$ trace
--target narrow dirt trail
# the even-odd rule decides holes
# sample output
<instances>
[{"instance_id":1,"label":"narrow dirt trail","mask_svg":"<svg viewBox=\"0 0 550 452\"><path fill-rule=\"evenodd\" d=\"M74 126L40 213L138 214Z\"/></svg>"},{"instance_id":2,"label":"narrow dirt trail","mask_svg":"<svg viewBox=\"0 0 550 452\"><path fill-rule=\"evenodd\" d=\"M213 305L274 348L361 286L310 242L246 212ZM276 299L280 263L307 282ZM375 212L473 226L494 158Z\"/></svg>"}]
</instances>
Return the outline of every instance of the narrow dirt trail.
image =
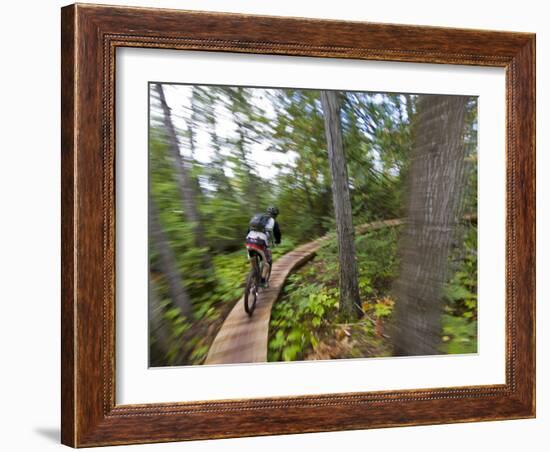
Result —
<instances>
[{"instance_id":1,"label":"narrow dirt trail","mask_svg":"<svg viewBox=\"0 0 550 452\"><path fill-rule=\"evenodd\" d=\"M226 318L212 344L204 364L250 363L267 361L267 355L269 324L273 303L278 299L288 275L295 269L313 257L322 244L329 237L325 236L313 241L302 245L274 261L270 281L270 287L261 291L252 318L245 313L243 297L239 300ZM403 220L387 220L362 225L356 228L358 233L400 225Z\"/></svg>"}]
</instances>

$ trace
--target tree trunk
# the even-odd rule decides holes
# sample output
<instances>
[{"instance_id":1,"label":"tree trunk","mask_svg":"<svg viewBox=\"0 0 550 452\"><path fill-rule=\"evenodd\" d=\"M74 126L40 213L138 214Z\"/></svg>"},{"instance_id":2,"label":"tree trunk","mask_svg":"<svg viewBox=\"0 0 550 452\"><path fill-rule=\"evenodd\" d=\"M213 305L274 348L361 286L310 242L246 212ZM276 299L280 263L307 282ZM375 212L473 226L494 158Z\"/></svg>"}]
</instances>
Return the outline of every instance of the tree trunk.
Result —
<instances>
[{"instance_id":1,"label":"tree trunk","mask_svg":"<svg viewBox=\"0 0 550 452\"><path fill-rule=\"evenodd\" d=\"M406 107L408 123L412 123L414 115L414 108L413 110L414 99L411 94L407 94L405 95L406 103Z\"/></svg>"},{"instance_id":2,"label":"tree trunk","mask_svg":"<svg viewBox=\"0 0 550 452\"><path fill-rule=\"evenodd\" d=\"M262 199L258 188L262 184L258 184L259 180L255 176L251 165L248 160L248 155L246 147L246 124L237 120L237 131L239 138L236 144L240 160L238 163L243 179L243 191L246 203L250 208L250 213L257 211L262 205Z\"/></svg>"},{"instance_id":3,"label":"tree trunk","mask_svg":"<svg viewBox=\"0 0 550 452\"><path fill-rule=\"evenodd\" d=\"M149 295L148 306L149 340L154 337L154 350L161 354L161 356L154 357L150 355L150 360L149 365L153 365L154 362L163 361L168 354L170 346L170 332L166 321L163 317L163 310L158 298L153 281L150 280L148 289Z\"/></svg>"},{"instance_id":4,"label":"tree trunk","mask_svg":"<svg viewBox=\"0 0 550 452\"><path fill-rule=\"evenodd\" d=\"M149 197L149 233L152 243L159 255L159 268L167 282L169 295L173 304L180 309L182 314L187 317L190 317L192 313L192 307L190 299L184 286L181 277L173 251L165 235L160 222L156 204L150 195Z\"/></svg>"},{"instance_id":5,"label":"tree trunk","mask_svg":"<svg viewBox=\"0 0 550 452\"><path fill-rule=\"evenodd\" d=\"M191 225L193 233L195 245L199 248L208 249L198 209L196 202L197 198L197 193L195 185L190 173L181 156L176 132L171 119L170 107L167 105L163 89L161 84L156 84L155 86L160 99L161 106L163 111L163 121L169 149L177 184L179 188L182 201L183 210L187 220ZM208 252L203 253L205 268L211 268L211 264Z\"/></svg>"},{"instance_id":6,"label":"tree trunk","mask_svg":"<svg viewBox=\"0 0 550 452\"><path fill-rule=\"evenodd\" d=\"M332 190L338 242L339 262L340 311L346 318L350 319L362 314L358 282L358 275L355 254L354 232L346 160L343 145L338 98L337 92L329 91L321 91L321 101L324 113L325 129L329 161L332 179Z\"/></svg>"},{"instance_id":7,"label":"tree trunk","mask_svg":"<svg viewBox=\"0 0 550 452\"><path fill-rule=\"evenodd\" d=\"M447 277L449 253L461 215L464 184L465 159L464 132L467 97L461 96L425 95L419 98L416 122L414 146L409 175L409 182L407 222L403 232L399 249L401 262L400 274L394 285L395 309L394 354L399 355L425 355L438 354L441 334L442 289Z\"/></svg>"}]
</instances>

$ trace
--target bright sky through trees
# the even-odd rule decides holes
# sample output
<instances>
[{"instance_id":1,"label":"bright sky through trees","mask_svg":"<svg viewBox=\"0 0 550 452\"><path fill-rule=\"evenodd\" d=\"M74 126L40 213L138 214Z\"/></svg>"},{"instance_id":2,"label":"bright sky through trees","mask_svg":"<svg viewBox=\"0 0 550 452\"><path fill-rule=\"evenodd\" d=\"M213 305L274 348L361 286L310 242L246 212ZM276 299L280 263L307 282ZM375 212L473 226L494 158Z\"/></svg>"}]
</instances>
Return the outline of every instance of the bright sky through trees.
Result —
<instances>
[{"instance_id":1,"label":"bright sky through trees","mask_svg":"<svg viewBox=\"0 0 550 452\"><path fill-rule=\"evenodd\" d=\"M266 150L273 144L267 139L257 143L253 143L249 150L251 159L254 164L254 169L261 178L270 180L277 174L278 170L275 164L279 163L291 165L295 157L295 153L276 153ZM172 110L173 123L178 129L186 130L191 108L192 85L164 85L167 102ZM212 160L213 152L208 131L202 123L195 127L196 139L196 149L194 159L201 163L208 163ZM220 137L227 138L235 138L237 133L237 127L231 114L224 106L216 105L216 130ZM273 104L269 99L269 95L274 95L275 90L271 89L258 88L249 90L252 94L251 103L261 109L265 114L266 118L275 119L275 112ZM180 145L181 154L189 153L189 147ZM231 167L225 168L227 175L231 176Z\"/></svg>"}]
</instances>

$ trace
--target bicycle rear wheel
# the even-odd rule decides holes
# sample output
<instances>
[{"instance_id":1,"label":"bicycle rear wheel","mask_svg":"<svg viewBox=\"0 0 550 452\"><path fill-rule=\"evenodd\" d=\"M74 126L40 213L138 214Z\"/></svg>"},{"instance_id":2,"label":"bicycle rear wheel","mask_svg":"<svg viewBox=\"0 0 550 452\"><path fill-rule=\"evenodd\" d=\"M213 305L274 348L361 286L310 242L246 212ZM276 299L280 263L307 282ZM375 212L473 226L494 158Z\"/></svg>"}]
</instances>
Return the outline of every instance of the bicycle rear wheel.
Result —
<instances>
[{"instance_id":1,"label":"bicycle rear wheel","mask_svg":"<svg viewBox=\"0 0 550 452\"><path fill-rule=\"evenodd\" d=\"M260 283L259 269L259 265L258 258L254 256L254 260L252 262L252 268L247 278L244 296L244 304L245 312L251 317L256 305Z\"/></svg>"},{"instance_id":2,"label":"bicycle rear wheel","mask_svg":"<svg viewBox=\"0 0 550 452\"><path fill-rule=\"evenodd\" d=\"M266 263L266 264L263 265L268 265L268 269L265 280L266 282L265 288L269 287L270 275L271 277L272 264L270 265Z\"/></svg>"}]
</instances>

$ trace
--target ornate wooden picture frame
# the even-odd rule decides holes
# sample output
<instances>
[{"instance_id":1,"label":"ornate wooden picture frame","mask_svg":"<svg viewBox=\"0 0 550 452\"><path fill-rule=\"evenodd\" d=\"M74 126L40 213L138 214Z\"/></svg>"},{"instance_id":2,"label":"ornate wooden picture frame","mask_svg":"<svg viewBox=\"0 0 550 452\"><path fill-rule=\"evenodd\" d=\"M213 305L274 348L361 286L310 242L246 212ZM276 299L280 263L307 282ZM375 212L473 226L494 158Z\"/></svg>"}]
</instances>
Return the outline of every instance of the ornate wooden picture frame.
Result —
<instances>
[{"instance_id":1,"label":"ornate wooden picture frame","mask_svg":"<svg viewBox=\"0 0 550 452\"><path fill-rule=\"evenodd\" d=\"M76 447L341 430L491 420L529 418L535 416L535 38L534 34L351 22L86 5L77 4L62 8L62 395L62 443ZM182 402L136 405L115 404L115 82L116 48L134 47L334 58L502 67L506 73L506 383L499 385L331 394L193 402Z\"/></svg>"}]
</instances>

